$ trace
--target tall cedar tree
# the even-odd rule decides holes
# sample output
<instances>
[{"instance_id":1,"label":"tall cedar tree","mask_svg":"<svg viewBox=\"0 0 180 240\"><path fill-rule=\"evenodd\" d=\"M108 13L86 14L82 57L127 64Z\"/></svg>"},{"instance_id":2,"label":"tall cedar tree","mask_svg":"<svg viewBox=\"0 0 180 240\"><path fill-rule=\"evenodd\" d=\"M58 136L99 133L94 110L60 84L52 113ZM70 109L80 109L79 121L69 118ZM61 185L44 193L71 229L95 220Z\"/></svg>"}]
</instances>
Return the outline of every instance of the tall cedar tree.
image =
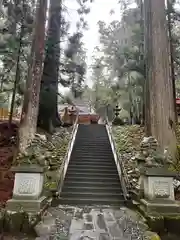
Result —
<instances>
[{"instance_id":1,"label":"tall cedar tree","mask_svg":"<svg viewBox=\"0 0 180 240\"><path fill-rule=\"evenodd\" d=\"M146 101L146 119L145 123L146 125L147 135L152 134L158 141L162 150L167 146L171 151L175 151L176 144L175 125L175 112L173 98L173 89L170 69L169 48L168 38L167 31L167 25L166 16L165 5L164 1L160 0L145 0L144 3L145 29L145 33L146 62L147 73L146 88L145 87L147 96Z\"/></svg>"},{"instance_id":2,"label":"tall cedar tree","mask_svg":"<svg viewBox=\"0 0 180 240\"><path fill-rule=\"evenodd\" d=\"M19 130L19 148L20 152L23 152L34 137L36 131L37 121L39 102L39 97L41 81L42 69L43 59L45 40L45 26L47 7L47 0L38 0L37 5L36 11L35 26L33 36L33 40L31 52L31 62L29 66L28 76L26 86L26 90L24 96L23 109L22 111L21 122Z\"/></svg>"},{"instance_id":3,"label":"tall cedar tree","mask_svg":"<svg viewBox=\"0 0 180 240\"><path fill-rule=\"evenodd\" d=\"M58 127L61 123L58 113L57 101L58 91L59 66L60 56L60 41L61 19L61 0L51 0L50 3L49 17L48 36L46 54L42 79L41 86L40 100L39 107L38 126L50 132L52 131L53 127Z\"/></svg>"}]
</instances>

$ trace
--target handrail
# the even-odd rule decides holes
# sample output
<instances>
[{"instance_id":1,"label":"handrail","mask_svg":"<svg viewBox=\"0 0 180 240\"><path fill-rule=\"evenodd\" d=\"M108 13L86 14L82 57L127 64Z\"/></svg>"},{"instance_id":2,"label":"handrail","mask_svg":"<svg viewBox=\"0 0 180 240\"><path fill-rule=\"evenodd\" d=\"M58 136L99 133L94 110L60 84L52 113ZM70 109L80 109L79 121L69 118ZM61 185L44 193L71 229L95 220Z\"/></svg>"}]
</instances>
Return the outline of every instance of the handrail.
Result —
<instances>
[{"instance_id":1,"label":"handrail","mask_svg":"<svg viewBox=\"0 0 180 240\"><path fill-rule=\"evenodd\" d=\"M75 141L78 128L78 119L79 115L77 115L76 118L73 128L69 142L65 157L64 158L62 165L61 163L60 172L59 170L60 177L58 185L58 192L61 192L62 185L65 177L68 166L70 159L73 147Z\"/></svg>"},{"instance_id":2,"label":"handrail","mask_svg":"<svg viewBox=\"0 0 180 240\"><path fill-rule=\"evenodd\" d=\"M106 118L106 127L110 142L112 151L113 152L114 158L117 168L119 176L122 185L123 195L124 193L125 201L129 196L129 191L128 193L129 187L129 182L125 169L122 159L117 153L118 152L116 146L116 144L114 140L112 130L108 120Z\"/></svg>"}]
</instances>

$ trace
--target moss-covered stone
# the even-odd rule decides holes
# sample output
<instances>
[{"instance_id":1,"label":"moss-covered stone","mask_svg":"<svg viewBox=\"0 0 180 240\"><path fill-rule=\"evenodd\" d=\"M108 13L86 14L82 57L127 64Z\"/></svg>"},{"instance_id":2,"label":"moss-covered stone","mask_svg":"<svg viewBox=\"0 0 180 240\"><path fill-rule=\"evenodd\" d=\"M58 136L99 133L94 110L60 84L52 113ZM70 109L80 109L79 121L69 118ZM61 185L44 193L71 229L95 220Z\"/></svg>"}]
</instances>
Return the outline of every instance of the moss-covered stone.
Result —
<instances>
[{"instance_id":1,"label":"moss-covered stone","mask_svg":"<svg viewBox=\"0 0 180 240\"><path fill-rule=\"evenodd\" d=\"M139 126L140 125L127 125L123 126L114 126L112 129L117 151L123 162L124 168L125 171L128 177L130 185L131 188L135 189L138 187L139 171L137 167L137 160L136 162L135 157L140 151L140 143L142 140L144 136L144 128Z\"/></svg>"},{"instance_id":2,"label":"moss-covered stone","mask_svg":"<svg viewBox=\"0 0 180 240\"><path fill-rule=\"evenodd\" d=\"M177 234L180 234L180 216L178 215L176 216L168 216L164 218L164 221L165 227L169 232Z\"/></svg>"},{"instance_id":3,"label":"moss-covered stone","mask_svg":"<svg viewBox=\"0 0 180 240\"><path fill-rule=\"evenodd\" d=\"M33 226L32 227L31 222L29 216L26 212L15 212L17 213L12 213L6 214L10 216L8 216L8 223L7 221L8 227L8 231L12 233L20 233L18 232L27 233L34 233Z\"/></svg>"},{"instance_id":4,"label":"moss-covered stone","mask_svg":"<svg viewBox=\"0 0 180 240\"><path fill-rule=\"evenodd\" d=\"M51 138L47 138L45 134L36 134L36 135L33 141L30 146L26 149L26 152L19 154L14 165L14 166L28 164L30 165L35 164L44 168L45 169L44 180L44 189L46 194L49 195L47 191L51 192L52 189L57 188L57 185L60 177L59 170L62 164L66 154L70 137L71 135L72 128L67 129L63 128L60 128L59 131L52 135Z\"/></svg>"},{"instance_id":5,"label":"moss-covered stone","mask_svg":"<svg viewBox=\"0 0 180 240\"><path fill-rule=\"evenodd\" d=\"M164 223L164 217L160 216L159 217L151 216L145 216L147 220L149 228L153 231L156 232L163 232L165 228Z\"/></svg>"},{"instance_id":6,"label":"moss-covered stone","mask_svg":"<svg viewBox=\"0 0 180 240\"><path fill-rule=\"evenodd\" d=\"M147 240L161 240L160 236L156 233L155 232L147 231L146 233L145 231L145 236Z\"/></svg>"},{"instance_id":7,"label":"moss-covered stone","mask_svg":"<svg viewBox=\"0 0 180 240\"><path fill-rule=\"evenodd\" d=\"M3 230L4 222L5 213L4 209L1 209L0 214L0 232L4 231Z\"/></svg>"}]
</instances>

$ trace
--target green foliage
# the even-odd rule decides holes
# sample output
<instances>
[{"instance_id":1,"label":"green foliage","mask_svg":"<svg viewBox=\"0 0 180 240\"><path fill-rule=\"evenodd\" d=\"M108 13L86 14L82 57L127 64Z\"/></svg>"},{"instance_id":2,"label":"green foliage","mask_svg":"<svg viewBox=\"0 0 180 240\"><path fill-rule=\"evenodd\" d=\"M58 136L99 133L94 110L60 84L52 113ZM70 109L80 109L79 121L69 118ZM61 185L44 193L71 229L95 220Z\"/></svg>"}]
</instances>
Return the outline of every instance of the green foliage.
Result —
<instances>
[{"instance_id":1,"label":"green foliage","mask_svg":"<svg viewBox=\"0 0 180 240\"><path fill-rule=\"evenodd\" d=\"M101 21L98 23L99 27L100 41L100 47L96 47L94 59L92 79L94 83L93 89L96 96L94 99L94 105L96 109L103 104L104 106L111 105L113 109L115 105L118 104L127 111L129 112L129 117L139 120L142 115L143 105L143 89L145 72L144 71L144 62L141 58L142 52L141 54L142 45L141 36L142 32L140 18L140 7L135 8L123 8L123 16L121 21L113 21L108 25ZM103 92L106 92L106 96L104 100ZM98 89L104 89L103 90L98 91Z\"/></svg>"},{"instance_id":2,"label":"green foliage","mask_svg":"<svg viewBox=\"0 0 180 240\"><path fill-rule=\"evenodd\" d=\"M86 51L84 48L82 40L82 34L79 32L77 32L68 39L69 41L67 48L65 51L66 59L66 64L67 70L69 77L69 79L68 79L71 86L71 90L75 98L81 96L83 92L83 84L85 79L84 79L86 71Z\"/></svg>"},{"instance_id":3,"label":"green foliage","mask_svg":"<svg viewBox=\"0 0 180 240\"><path fill-rule=\"evenodd\" d=\"M144 86L146 75L146 71L144 51L144 40L143 5L143 1L127 1L125 0L120 2L122 13L122 17L121 21L112 21L109 25L102 21L98 22L100 38L100 46L95 48L94 62L92 68L93 71L92 78L94 85L92 90L100 88L99 86L103 87L107 94L107 99L112 96L111 102L104 99L104 94L100 94L96 91L96 96L94 99L94 107L106 104L111 104L113 108L114 102L118 103L122 107L129 112L129 116L134 120L140 122L143 116L144 94ZM176 1L171 2L169 10L170 11L172 31L172 40L174 48L175 71L177 80L176 83L176 90L179 95L179 72L180 57L179 38L180 34L179 27L180 14L176 7L179 2L175 0ZM131 6L132 2L136 2L136 7L132 8Z\"/></svg>"},{"instance_id":4,"label":"green foliage","mask_svg":"<svg viewBox=\"0 0 180 240\"><path fill-rule=\"evenodd\" d=\"M124 123L120 117L115 117L113 120L112 124L115 126L125 125L124 124Z\"/></svg>"},{"instance_id":5,"label":"green foliage","mask_svg":"<svg viewBox=\"0 0 180 240\"><path fill-rule=\"evenodd\" d=\"M49 30L47 34L47 42L45 51L49 61L54 67L52 72L51 66L45 73L45 82L49 81L50 84L44 89L42 89L41 100L40 106L45 106L42 111L47 112L42 116L46 118L48 112L51 113L57 108L58 94L58 84L69 87L76 96L79 96L83 93L84 85L83 86L86 70L86 50L83 45L82 39L83 33L88 27L85 17L90 11L90 6L93 1L89 0L77 0L77 11L79 14L79 18L77 21L77 28L76 33L70 34L69 29L70 29L69 12L69 6L66 5L68 1L64 0L50 1L51 7L53 4L53 11L47 16L53 16L53 21L49 22ZM28 74L28 67L31 62L32 32L34 25L34 21L37 1L22 0L20 1L3 1L1 10L0 39L0 93L5 94L6 98L0 103L4 106L4 101L8 102L8 98L12 95L12 91L16 92L16 104L21 106L26 87L26 82ZM16 91L14 86L15 79L17 79ZM53 122L57 121L47 118ZM68 56L67 52L68 50L70 54ZM53 111L48 111L49 108Z\"/></svg>"},{"instance_id":6,"label":"green foliage","mask_svg":"<svg viewBox=\"0 0 180 240\"><path fill-rule=\"evenodd\" d=\"M0 80L1 84L0 91L6 94L7 98L11 95L14 89L14 83L17 71L17 62L19 56L19 63L18 65L19 69L19 73L17 77L18 80L17 85L16 103L21 103L21 98L22 92L18 90L20 90L20 86L25 82L27 74L28 65L31 41L30 40L32 36L34 13L35 6L32 1L25 0L21 1L13 1L15 2L7 1L3 1L2 9L1 14L1 18L2 22L0 28L0 37L4 44L0 40L0 63L1 67L0 72Z\"/></svg>"}]
</instances>

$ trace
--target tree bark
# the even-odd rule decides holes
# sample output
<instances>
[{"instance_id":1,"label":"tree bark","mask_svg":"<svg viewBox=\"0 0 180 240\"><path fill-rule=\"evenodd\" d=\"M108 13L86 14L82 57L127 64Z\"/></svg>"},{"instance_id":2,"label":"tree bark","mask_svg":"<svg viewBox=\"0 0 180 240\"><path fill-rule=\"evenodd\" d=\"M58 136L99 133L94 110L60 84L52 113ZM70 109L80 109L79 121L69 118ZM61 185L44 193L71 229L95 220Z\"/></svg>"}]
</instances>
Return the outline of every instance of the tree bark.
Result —
<instances>
[{"instance_id":1,"label":"tree bark","mask_svg":"<svg viewBox=\"0 0 180 240\"><path fill-rule=\"evenodd\" d=\"M23 152L32 140L36 131L37 120L39 101L39 96L41 80L42 70L43 58L45 39L45 26L47 7L47 0L39 0L37 4L36 12L35 27L33 35L33 40L31 52L31 63L29 66L28 76L27 81L27 85L26 83L27 88L25 92L21 120L19 131L19 152Z\"/></svg>"},{"instance_id":2,"label":"tree bark","mask_svg":"<svg viewBox=\"0 0 180 240\"><path fill-rule=\"evenodd\" d=\"M175 120L177 124L178 119L177 118L176 101L176 87L175 80L176 82L175 73L174 56L174 49L172 41L172 28L171 17L170 10L171 5L170 0L167 0L167 9L168 15L167 17L168 21L168 25L169 41L170 54L171 66L171 75L173 90L174 106L175 116Z\"/></svg>"},{"instance_id":3,"label":"tree bark","mask_svg":"<svg viewBox=\"0 0 180 240\"><path fill-rule=\"evenodd\" d=\"M152 51L151 53L152 45L152 38L151 40L152 34L151 12L151 0L145 0L144 3L144 38L145 36L144 43L144 49L146 72L145 82L144 91L144 115L145 123L144 121L145 126L145 130L146 136L150 136L151 134L151 123L150 104L150 84L152 76L151 77L152 69Z\"/></svg>"},{"instance_id":4,"label":"tree bark","mask_svg":"<svg viewBox=\"0 0 180 240\"><path fill-rule=\"evenodd\" d=\"M162 150L167 146L173 154L176 148L175 121L175 116L173 96L173 90L172 81L170 75L170 58L168 38L167 31L167 23L166 19L165 4L164 0L145 0L146 31L147 63L147 81L146 82L148 86L146 90L147 97L149 102L146 102L146 112L148 109L148 117L150 124L150 133L157 139L160 146ZM148 15L149 17L149 22L148 19Z\"/></svg>"},{"instance_id":5,"label":"tree bark","mask_svg":"<svg viewBox=\"0 0 180 240\"><path fill-rule=\"evenodd\" d=\"M60 50L60 41L61 19L61 0L51 0L50 3L49 17L48 36L48 43L44 66L42 79L41 86L40 103L39 107L38 126L50 132L51 132L51 126L55 127L61 125L61 123L58 112L57 99L58 101L58 84L59 72ZM47 99L52 99L47 103L46 104Z\"/></svg>"}]
</instances>

